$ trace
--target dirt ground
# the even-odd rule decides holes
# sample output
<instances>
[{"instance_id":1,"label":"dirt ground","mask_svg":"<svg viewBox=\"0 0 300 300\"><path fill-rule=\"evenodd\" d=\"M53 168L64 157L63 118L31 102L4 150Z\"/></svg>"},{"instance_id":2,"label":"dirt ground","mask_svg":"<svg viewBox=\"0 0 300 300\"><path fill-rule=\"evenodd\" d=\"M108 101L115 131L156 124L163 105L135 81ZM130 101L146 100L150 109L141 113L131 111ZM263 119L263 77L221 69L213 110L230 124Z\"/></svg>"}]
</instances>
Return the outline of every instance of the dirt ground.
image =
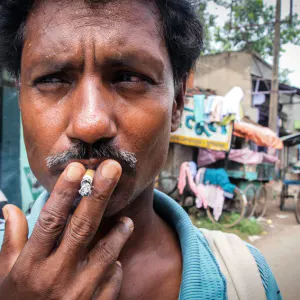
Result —
<instances>
[{"instance_id":1,"label":"dirt ground","mask_svg":"<svg viewBox=\"0 0 300 300\"><path fill-rule=\"evenodd\" d=\"M260 250L266 258L276 278L282 293L284 300L295 300L300 299L300 226L296 221L294 213L294 203L293 199L288 199L286 203L284 212L279 210L279 200L270 200L267 214L261 222L265 228L265 232L261 239L254 241L252 244Z\"/></svg>"}]
</instances>

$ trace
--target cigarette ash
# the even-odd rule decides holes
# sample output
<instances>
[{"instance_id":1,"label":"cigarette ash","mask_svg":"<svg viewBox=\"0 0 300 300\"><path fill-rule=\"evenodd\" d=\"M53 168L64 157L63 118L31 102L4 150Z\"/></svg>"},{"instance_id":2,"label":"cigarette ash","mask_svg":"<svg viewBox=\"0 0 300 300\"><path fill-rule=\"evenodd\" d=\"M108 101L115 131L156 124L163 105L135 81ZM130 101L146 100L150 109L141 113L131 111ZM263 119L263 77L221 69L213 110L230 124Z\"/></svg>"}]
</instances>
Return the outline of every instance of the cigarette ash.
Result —
<instances>
[{"instance_id":1,"label":"cigarette ash","mask_svg":"<svg viewBox=\"0 0 300 300\"><path fill-rule=\"evenodd\" d=\"M81 182L81 187L79 191L79 194L83 197L90 196L92 193L92 188L93 188L92 184L94 175L94 171L88 170L84 176Z\"/></svg>"}]
</instances>

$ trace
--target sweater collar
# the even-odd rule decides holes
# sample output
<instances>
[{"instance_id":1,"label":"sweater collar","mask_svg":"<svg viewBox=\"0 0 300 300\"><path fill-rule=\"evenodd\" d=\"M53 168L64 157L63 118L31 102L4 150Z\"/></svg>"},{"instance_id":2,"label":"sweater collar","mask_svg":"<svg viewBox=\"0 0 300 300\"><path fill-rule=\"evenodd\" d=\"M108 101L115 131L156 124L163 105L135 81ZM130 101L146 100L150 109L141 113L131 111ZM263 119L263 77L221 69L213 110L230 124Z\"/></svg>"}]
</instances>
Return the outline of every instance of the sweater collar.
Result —
<instances>
[{"instance_id":1,"label":"sweater collar","mask_svg":"<svg viewBox=\"0 0 300 300\"><path fill-rule=\"evenodd\" d=\"M191 299L204 300L216 300L227 299L226 285L226 281L220 270L219 266L214 257L206 240L202 234L192 223L188 215L182 207L175 201L161 192L155 191L154 202L154 208L157 213L174 228L177 233L180 242L183 260L183 267L182 280L179 298L181 300Z\"/></svg>"}]
</instances>

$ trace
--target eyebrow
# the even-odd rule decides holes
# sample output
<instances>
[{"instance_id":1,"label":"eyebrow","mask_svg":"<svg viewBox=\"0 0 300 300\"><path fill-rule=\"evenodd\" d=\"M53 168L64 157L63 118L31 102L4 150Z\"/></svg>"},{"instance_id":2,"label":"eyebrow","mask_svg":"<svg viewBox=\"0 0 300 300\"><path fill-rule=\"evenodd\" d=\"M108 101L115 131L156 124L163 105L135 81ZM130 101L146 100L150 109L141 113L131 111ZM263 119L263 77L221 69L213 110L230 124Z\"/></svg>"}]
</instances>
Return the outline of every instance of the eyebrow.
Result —
<instances>
[{"instance_id":1,"label":"eyebrow","mask_svg":"<svg viewBox=\"0 0 300 300\"><path fill-rule=\"evenodd\" d=\"M25 73L25 78L31 78L32 73L39 73L44 70L46 70L46 73L49 74L54 73L58 73L63 71L72 70L78 69L83 71L83 64L79 65L71 61L65 60L60 60L56 57L53 57L49 58L43 58L39 59L36 63L34 62L30 67L26 68Z\"/></svg>"},{"instance_id":2,"label":"eyebrow","mask_svg":"<svg viewBox=\"0 0 300 300\"><path fill-rule=\"evenodd\" d=\"M97 69L109 68L128 67L140 67L151 70L155 70L160 77L162 76L164 69L164 63L162 59L146 51L141 50L139 51L134 51L122 52L114 53L109 56L105 57L100 61L96 61L95 65ZM80 59L80 62L76 62L74 58L66 58L60 59L58 56L52 55L50 56L38 58L33 61L32 65L25 69L25 74L26 78L31 78L32 73L38 73L42 71L46 70L47 73L58 73L63 71L72 70L79 70L83 72L84 68L84 58Z\"/></svg>"},{"instance_id":3,"label":"eyebrow","mask_svg":"<svg viewBox=\"0 0 300 300\"><path fill-rule=\"evenodd\" d=\"M164 64L162 60L158 57L146 52L126 52L116 55L112 55L110 56L105 58L102 63L98 67L108 66L112 67L127 66L132 66L139 65L145 67L150 67L158 70L161 71L164 69Z\"/></svg>"}]
</instances>

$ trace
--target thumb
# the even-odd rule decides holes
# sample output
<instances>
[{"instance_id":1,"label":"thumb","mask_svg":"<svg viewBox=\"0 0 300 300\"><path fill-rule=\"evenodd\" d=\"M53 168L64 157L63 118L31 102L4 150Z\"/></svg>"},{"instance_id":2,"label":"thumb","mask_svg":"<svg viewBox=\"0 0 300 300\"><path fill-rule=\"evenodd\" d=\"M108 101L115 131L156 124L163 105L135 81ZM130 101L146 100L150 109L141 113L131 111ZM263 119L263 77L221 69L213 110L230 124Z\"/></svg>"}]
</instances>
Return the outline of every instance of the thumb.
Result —
<instances>
[{"instance_id":1,"label":"thumb","mask_svg":"<svg viewBox=\"0 0 300 300\"><path fill-rule=\"evenodd\" d=\"M24 247L27 241L28 237L28 225L27 220L23 212L17 207L13 205L7 205L2 209L5 220L5 229L4 238L2 246L0 258L0 262L5 268L6 272L9 272L12 267L17 259L20 253ZM0 271L3 271L2 266Z\"/></svg>"}]
</instances>

